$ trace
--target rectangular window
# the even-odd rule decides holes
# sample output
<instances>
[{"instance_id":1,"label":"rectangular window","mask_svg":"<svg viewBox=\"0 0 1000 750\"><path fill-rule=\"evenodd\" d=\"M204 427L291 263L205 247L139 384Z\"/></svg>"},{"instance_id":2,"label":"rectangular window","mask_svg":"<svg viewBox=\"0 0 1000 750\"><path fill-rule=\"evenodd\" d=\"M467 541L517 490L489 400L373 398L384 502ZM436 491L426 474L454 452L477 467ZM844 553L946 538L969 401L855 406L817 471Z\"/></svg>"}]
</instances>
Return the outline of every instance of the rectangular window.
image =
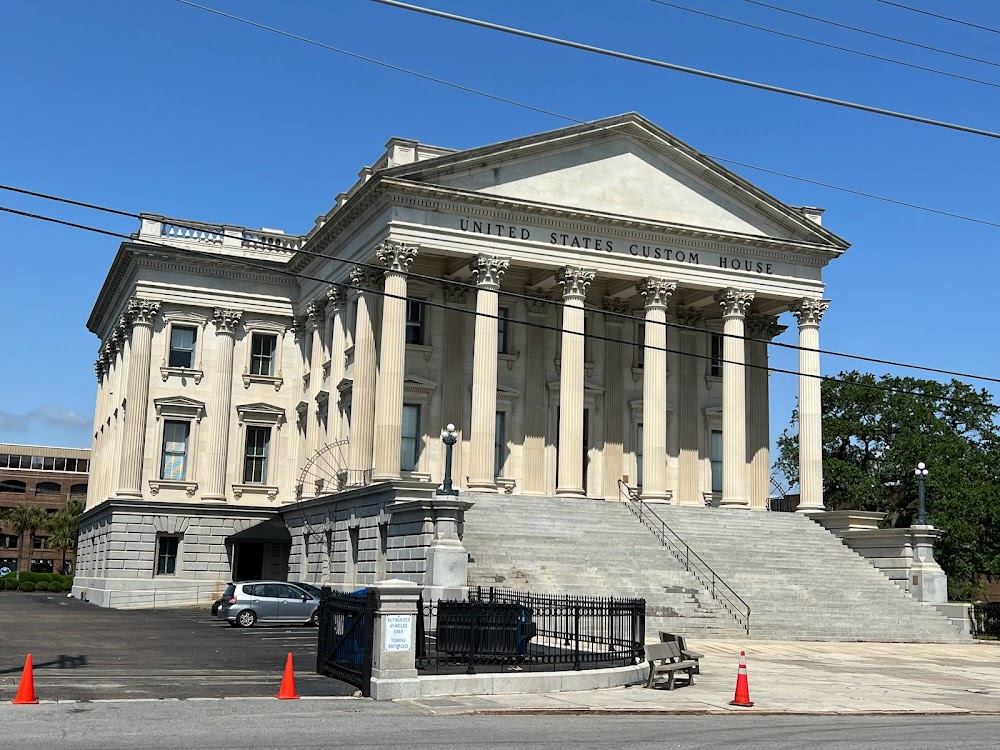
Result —
<instances>
[{"instance_id":1,"label":"rectangular window","mask_svg":"<svg viewBox=\"0 0 1000 750\"><path fill-rule=\"evenodd\" d=\"M30 463L30 468L33 470L42 470L44 463L44 458L41 456L31 456ZM22 467L23 469L23 462Z\"/></svg>"},{"instance_id":2,"label":"rectangular window","mask_svg":"<svg viewBox=\"0 0 1000 750\"><path fill-rule=\"evenodd\" d=\"M593 362L593 342L592 338L593 334L593 318L585 313L584 318L583 334L584 356L585 362Z\"/></svg>"},{"instance_id":3,"label":"rectangular window","mask_svg":"<svg viewBox=\"0 0 1000 750\"><path fill-rule=\"evenodd\" d=\"M264 484L267 480L269 445L271 433L271 427L249 426L246 432L245 454L243 478L243 482L249 484Z\"/></svg>"},{"instance_id":4,"label":"rectangular window","mask_svg":"<svg viewBox=\"0 0 1000 750\"><path fill-rule=\"evenodd\" d=\"M505 354L510 353L510 330L509 326L510 316L510 309L506 307L501 307L498 311L498 328L497 349L498 353Z\"/></svg>"},{"instance_id":5,"label":"rectangular window","mask_svg":"<svg viewBox=\"0 0 1000 750\"><path fill-rule=\"evenodd\" d=\"M197 329L193 327L175 326L171 327L168 367L189 369L193 367L194 359L194 351L197 334Z\"/></svg>"},{"instance_id":6,"label":"rectangular window","mask_svg":"<svg viewBox=\"0 0 1000 750\"><path fill-rule=\"evenodd\" d=\"M402 415L402 435L400 461L400 471L417 471L421 442L420 419L420 405L404 404Z\"/></svg>"},{"instance_id":7,"label":"rectangular window","mask_svg":"<svg viewBox=\"0 0 1000 750\"><path fill-rule=\"evenodd\" d=\"M636 326L635 351L634 360L637 368L644 368L645 342L645 323L638 323Z\"/></svg>"},{"instance_id":8,"label":"rectangular window","mask_svg":"<svg viewBox=\"0 0 1000 750\"><path fill-rule=\"evenodd\" d=\"M161 479L181 481L186 480L186 462L190 433L190 423L185 421L177 421L169 420L164 422L161 468Z\"/></svg>"},{"instance_id":9,"label":"rectangular window","mask_svg":"<svg viewBox=\"0 0 1000 750\"><path fill-rule=\"evenodd\" d=\"M157 560L156 575L175 575L176 571L176 562L180 538L176 536L162 536L158 539Z\"/></svg>"},{"instance_id":10,"label":"rectangular window","mask_svg":"<svg viewBox=\"0 0 1000 750\"><path fill-rule=\"evenodd\" d=\"M54 470L59 471L66 471L66 459L56 457L54 465Z\"/></svg>"},{"instance_id":11,"label":"rectangular window","mask_svg":"<svg viewBox=\"0 0 1000 750\"><path fill-rule=\"evenodd\" d=\"M722 492L723 484L723 464L722 457L723 453L722 438L722 432L713 430L711 433L711 486L712 492Z\"/></svg>"},{"instance_id":12,"label":"rectangular window","mask_svg":"<svg viewBox=\"0 0 1000 750\"><path fill-rule=\"evenodd\" d=\"M89 471L89 459L77 459L76 466L76 471L81 473L85 473Z\"/></svg>"},{"instance_id":13,"label":"rectangular window","mask_svg":"<svg viewBox=\"0 0 1000 750\"><path fill-rule=\"evenodd\" d=\"M722 333L710 332L710 343L711 355L709 375L715 377L721 377L723 368L723 338Z\"/></svg>"},{"instance_id":14,"label":"rectangular window","mask_svg":"<svg viewBox=\"0 0 1000 750\"><path fill-rule=\"evenodd\" d=\"M251 358L250 371L251 375L274 376L274 364L277 341L277 335L254 333L251 338Z\"/></svg>"},{"instance_id":15,"label":"rectangular window","mask_svg":"<svg viewBox=\"0 0 1000 750\"><path fill-rule=\"evenodd\" d=\"M643 423L638 423L636 427L636 443L634 452L636 459L636 484L639 488L643 486Z\"/></svg>"},{"instance_id":16,"label":"rectangular window","mask_svg":"<svg viewBox=\"0 0 1000 750\"><path fill-rule=\"evenodd\" d=\"M503 475L507 449L506 426L506 412L498 411L495 416L494 477L504 476Z\"/></svg>"},{"instance_id":17,"label":"rectangular window","mask_svg":"<svg viewBox=\"0 0 1000 750\"><path fill-rule=\"evenodd\" d=\"M415 299L407 299L406 304L406 344L421 345L425 344L425 322L426 306L423 300Z\"/></svg>"}]
</instances>

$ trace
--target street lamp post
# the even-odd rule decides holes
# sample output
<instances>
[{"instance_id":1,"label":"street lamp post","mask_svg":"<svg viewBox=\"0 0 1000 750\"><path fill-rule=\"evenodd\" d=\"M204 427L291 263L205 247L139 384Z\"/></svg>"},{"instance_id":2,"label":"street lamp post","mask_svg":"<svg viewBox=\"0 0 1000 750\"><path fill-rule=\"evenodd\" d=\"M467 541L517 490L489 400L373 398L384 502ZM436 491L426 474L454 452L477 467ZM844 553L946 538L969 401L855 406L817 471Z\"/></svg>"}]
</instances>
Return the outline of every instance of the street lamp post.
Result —
<instances>
[{"instance_id":1,"label":"street lamp post","mask_svg":"<svg viewBox=\"0 0 1000 750\"><path fill-rule=\"evenodd\" d=\"M453 488L452 477L452 460L453 448L457 441L457 433L454 424L449 423L444 430L441 431L440 438L445 447L445 464L444 479L442 484L436 491L436 495L452 495L456 496L459 494L457 490Z\"/></svg>"},{"instance_id":2,"label":"street lamp post","mask_svg":"<svg viewBox=\"0 0 1000 750\"><path fill-rule=\"evenodd\" d=\"M918 510L917 525L923 526L927 524L925 513L925 480L928 472L923 462L919 462L914 472L918 480L918 484L919 488L918 493Z\"/></svg>"}]
</instances>

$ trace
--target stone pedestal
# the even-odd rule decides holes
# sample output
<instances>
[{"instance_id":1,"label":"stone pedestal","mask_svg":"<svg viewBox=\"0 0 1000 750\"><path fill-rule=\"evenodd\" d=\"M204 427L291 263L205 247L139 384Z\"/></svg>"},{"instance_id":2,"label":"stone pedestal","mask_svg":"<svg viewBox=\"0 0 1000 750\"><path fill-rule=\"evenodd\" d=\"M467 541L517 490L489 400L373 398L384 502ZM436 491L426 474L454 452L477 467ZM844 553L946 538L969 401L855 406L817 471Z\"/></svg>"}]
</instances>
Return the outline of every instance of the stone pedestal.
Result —
<instances>
[{"instance_id":1,"label":"stone pedestal","mask_svg":"<svg viewBox=\"0 0 1000 750\"><path fill-rule=\"evenodd\" d=\"M474 505L471 501L461 500L454 496L435 495L427 504L431 507L434 517L434 538L427 553L427 563L424 588L427 601L436 601L440 599L465 599L468 591L468 553L458 534L459 524L464 517L465 512Z\"/></svg>"},{"instance_id":2,"label":"stone pedestal","mask_svg":"<svg viewBox=\"0 0 1000 750\"><path fill-rule=\"evenodd\" d=\"M910 592L917 600L927 604L947 604L947 576L934 558L934 549L937 541L944 533L930 525L922 526L913 525L908 529L913 553L913 559L910 572Z\"/></svg>"},{"instance_id":3,"label":"stone pedestal","mask_svg":"<svg viewBox=\"0 0 1000 750\"><path fill-rule=\"evenodd\" d=\"M371 699L378 700L412 699L420 697L420 687L415 664L417 625L417 618L422 615L416 610L421 590L417 584L397 579L391 579L371 584L370 588L376 592L377 598L373 642L373 659L371 683Z\"/></svg>"}]
</instances>

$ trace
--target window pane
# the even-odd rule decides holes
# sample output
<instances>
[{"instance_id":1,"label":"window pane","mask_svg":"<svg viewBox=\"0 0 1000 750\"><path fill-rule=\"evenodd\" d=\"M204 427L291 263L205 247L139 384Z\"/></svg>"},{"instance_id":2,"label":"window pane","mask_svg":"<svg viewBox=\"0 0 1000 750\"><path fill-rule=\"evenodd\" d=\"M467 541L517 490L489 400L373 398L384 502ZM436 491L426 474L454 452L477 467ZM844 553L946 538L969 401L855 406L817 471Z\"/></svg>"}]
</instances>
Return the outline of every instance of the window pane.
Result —
<instances>
[{"instance_id":1,"label":"window pane","mask_svg":"<svg viewBox=\"0 0 1000 750\"><path fill-rule=\"evenodd\" d=\"M419 453L421 440L420 429L420 405L408 405L403 405L402 418L402 435L400 461L400 471L415 471L418 465Z\"/></svg>"},{"instance_id":2,"label":"window pane","mask_svg":"<svg viewBox=\"0 0 1000 750\"><path fill-rule=\"evenodd\" d=\"M636 441L635 452L637 468L636 479L637 486L643 486L643 448L644 432L642 423L638 423L636 431Z\"/></svg>"},{"instance_id":3,"label":"window pane","mask_svg":"<svg viewBox=\"0 0 1000 750\"><path fill-rule=\"evenodd\" d=\"M174 326L171 329L170 349L168 367L190 368L193 366L193 357L197 328Z\"/></svg>"},{"instance_id":4,"label":"window pane","mask_svg":"<svg viewBox=\"0 0 1000 750\"><path fill-rule=\"evenodd\" d=\"M246 438L244 472L243 483L267 483L267 467L271 427L247 427Z\"/></svg>"},{"instance_id":5,"label":"window pane","mask_svg":"<svg viewBox=\"0 0 1000 750\"><path fill-rule=\"evenodd\" d=\"M185 421L165 421L164 426L162 456L161 478L167 480L183 481L186 477L186 457L188 449L190 430L190 423Z\"/></svg>"},{"instance_id":6,"label":"window pane","mask_svg":"<svg viewBox=\"0 0 1000 750\"><path fill-rule=\"evenodd\" d=\"M711 431L711 454L712 492L722 492L722 471L723 467L722 458L722 431Z\"/></svg>"},{"instance_id":7,"label":"window pane","mask_svg":"<svg viewBox=\"0 0 1000 750\"><path fill-rule=\"evenodd\" d=\"M85 473L89 471L89 460L85 459L77 459L76 464L76 471L78 472Z\"/></svg>"},{"instance_id":8,"label":"window pane","mask_svg":"<svg viewBox=\"0 0 1000 750\"><path fill-rule=\"evenodd\" d=\"M274 335L254 333L251 340L251 375L274 376L274 356L278 338Z\"/></svg>"},{"instance_id":9,"label":"window pane","mask_svg":"<svg viewBox=\"0 0 1000 750\"><path fill-rule=\"evenodd\" d=\"M509 326L510 312L509 308L501 307L498 311L498 340L497 338L498 353L509 353Z\"/></svg>"},{"instance_id":10,"label":"window pane","mask_svg":"<svg viewBox=\"0 0 1000 750\"><path fill-rule=\"evenodd\" d=\"M30 465L31 469L36 470L42 470L44 463L44 458L41 456L32 456L30 461Z\"/></svg>"},{"instance_id":11,"label":"window pane","mask_svg":"<svg viewBox=\"0 0 1000 750\"><path fill-rule=\"evenodd\" d=\"M710 334L711 348L711 363L710 376L722 377L723 359L723 338L721 334L714 332Z\"/></svg>"},{"instance_id":12,"label":"window pane","mask_svg":"<svg viewBox=\"0 0 1000 750\"><path fill-rule=\"evenodd\" d=\"M424 334L425 306L423 301L410 299L406 303L406 344L424 345Z\"/></svg>"},{"instance_id":13,"label":"window pane","mask_svg":"<svg viewBox=\"0 0 1000 750\"><path fill-rule=\"evenodd\" d=\"M160 538L158 543L157 564L157 575L174 575L176 571L176 560L179 542L179 537L169 537L165 536Z\"/></svg>"},{"instance_id":14,"label":"window pane","mask_svg":"<svg viewBox=\"0 0 1000 750\"><path fill-rule=\"evenodd\" d=\"M645 328L645 324L639 322L636 329L636 346L635 357L634 357L637 367L644 367Z\"/></svg>"},{"instance_id":15,"label":"window pane","mask_svg":"<svg viewBox=\"0 0 1000 750\"><path fill-rule=\"evenodd\" d=\"M506 456L507 445L506 434L506 416L505 412L496 412L495 417L495 440L494 463L494 477L503 476L503 472Z\"/></svg>"}]
</instances>

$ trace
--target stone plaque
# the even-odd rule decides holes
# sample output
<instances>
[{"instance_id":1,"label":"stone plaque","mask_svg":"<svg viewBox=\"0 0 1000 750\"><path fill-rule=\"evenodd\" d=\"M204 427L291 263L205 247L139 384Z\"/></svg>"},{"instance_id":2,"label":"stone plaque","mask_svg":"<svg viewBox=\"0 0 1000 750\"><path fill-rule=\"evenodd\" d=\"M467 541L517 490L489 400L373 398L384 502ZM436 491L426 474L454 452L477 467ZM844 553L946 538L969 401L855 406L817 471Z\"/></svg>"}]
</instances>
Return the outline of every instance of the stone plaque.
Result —
<instances>
[{"instance_id":1,"label":"stone plaque","mask_svg":"<svg viewBox=\"0 0 1000 750\"><path fill-rule=\"evenodd\" d=\"M387 615L385 619L385 652L403 652L411 650L412 634L412 615Z\"/></svg>"}]
</instances>

